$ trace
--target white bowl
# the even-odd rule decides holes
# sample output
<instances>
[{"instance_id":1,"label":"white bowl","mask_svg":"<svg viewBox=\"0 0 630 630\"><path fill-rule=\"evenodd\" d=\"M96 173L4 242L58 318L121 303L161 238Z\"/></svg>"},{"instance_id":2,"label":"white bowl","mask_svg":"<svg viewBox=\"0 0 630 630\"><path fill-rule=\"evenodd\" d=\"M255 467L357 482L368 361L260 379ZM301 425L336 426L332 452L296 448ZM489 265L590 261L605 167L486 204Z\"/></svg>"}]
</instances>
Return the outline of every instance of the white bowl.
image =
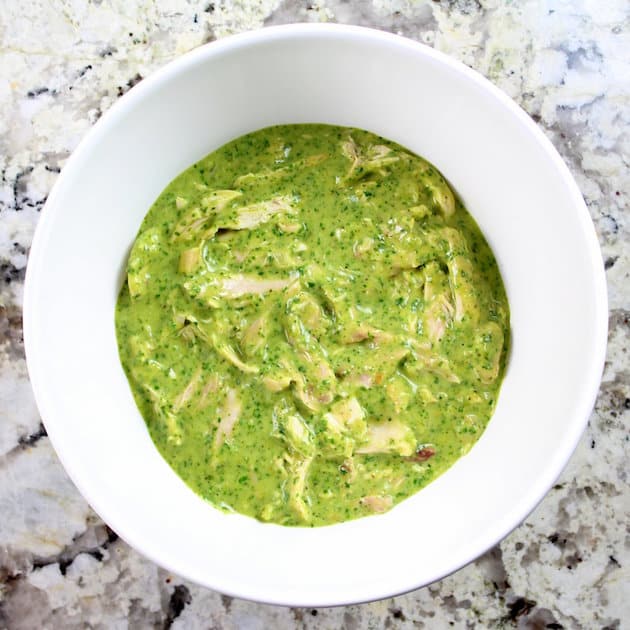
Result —
<instances>
[{"instance_id":1,"label":"white bowl","mask_svg":"<svg viewBox=\"0 0 630 630\"><path fill-rule=\"evenodd\" d=\"M326 25L292 25L243 34L202 47L172 63L131 90L93 128L67 163L44 209L32 247L26 280L24 322L28 366L36 398L51 441L74 483L102 518L132 546L170 571L227 594L280 604L326 606L382 598L423 586L460 568L499 541L525 518L556 480L581 435L596 396L606 346L607 302L602 261L591 221L575 182L554 148L522 110L481 76L436 51L400 37L361 28ZM439 479L386 514L317 529L287 528L219 512L188 489L159 455L138 412L119 361L114 326L114 310L130 245L147 210L168 182L195 161L231 139L271 124L315 122L365 128L406 146L437 165L453 185L487 237L501 268L511 308L513 342L510 360L495 415L476 446Z\"/></svg>"}]
</instances>

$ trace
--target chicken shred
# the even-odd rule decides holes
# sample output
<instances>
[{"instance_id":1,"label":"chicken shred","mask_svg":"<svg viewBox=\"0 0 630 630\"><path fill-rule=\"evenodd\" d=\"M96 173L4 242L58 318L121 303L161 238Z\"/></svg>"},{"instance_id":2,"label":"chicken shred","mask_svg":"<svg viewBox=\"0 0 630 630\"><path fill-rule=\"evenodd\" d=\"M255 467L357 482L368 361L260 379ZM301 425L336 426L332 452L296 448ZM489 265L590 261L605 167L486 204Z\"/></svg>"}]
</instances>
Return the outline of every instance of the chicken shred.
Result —
<instances>
[{"instance_id":1,"label":"chicken shred","mask_svg":"<svg viewBox=\"0 0 630 630\"><path fill-rule=\"evenodd\" d=\"M228 388L223 406L219 409L218 413L220 420L214 439L214 446L215 450L221 447L225 441L230 439L235 425L239 419L241 411L241 402L237 395L236 389Z\"/></svg>"}]
</instances>

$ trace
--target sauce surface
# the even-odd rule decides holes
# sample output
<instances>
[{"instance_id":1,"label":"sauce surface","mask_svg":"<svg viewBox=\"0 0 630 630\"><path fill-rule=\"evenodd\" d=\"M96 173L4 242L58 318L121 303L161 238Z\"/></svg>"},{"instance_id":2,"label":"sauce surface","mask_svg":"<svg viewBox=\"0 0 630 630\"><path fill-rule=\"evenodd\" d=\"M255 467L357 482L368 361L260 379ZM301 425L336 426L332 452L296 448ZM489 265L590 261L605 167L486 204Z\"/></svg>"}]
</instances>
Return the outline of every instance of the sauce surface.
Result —
<instances>
[{"instance_id":1,"label":"sauce surface","mask_svg":"<svg viewBox=\"0 0 630 630\"><path fill-rule=\"evenodd\" d=\"M217 507L285 525L325 525L385 511L422 488L466 453L480 436L493 413L503 375L509 339L509 308L497 264L479 229L435 167L396 144L362 130L321 125L289 125L264 129L228 143L181 174L163 191L146 216L129 256L127 281L122 288L115 313L119 353L134 396L157 448L175 471L195 491Z\"/></svg>"}]
</instances>

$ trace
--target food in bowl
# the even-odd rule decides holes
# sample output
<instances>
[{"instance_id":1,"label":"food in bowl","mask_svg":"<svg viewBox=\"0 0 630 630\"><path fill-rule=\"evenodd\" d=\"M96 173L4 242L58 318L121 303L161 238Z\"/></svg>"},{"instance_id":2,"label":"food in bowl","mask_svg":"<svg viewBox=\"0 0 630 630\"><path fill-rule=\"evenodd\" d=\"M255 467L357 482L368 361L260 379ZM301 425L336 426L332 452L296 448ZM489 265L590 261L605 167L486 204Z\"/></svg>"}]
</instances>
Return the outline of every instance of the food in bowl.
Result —
<instances>
[{"instance_id":1,"label":"food in bowl","mask_svg":"<svg viewBox=\"0 0 630 630\"><path fill-rule=\"evenodd\" d=\"M363 130L338 126L298 124L266 128L231 141L181 174L163 191L144 220L129 256L127 278L117 302L116 323L120 356L138 406L163 457L191 488L220 508L285 525L326 525L385 511L422 488L466 453L480 436L493 413L504 370L509 339L509 307L496 261L477 225L434 166L400 146Z\"/></svg>"},{"instance_id":2,"label":"food in bowl","mask_svg":"<svg viewBox=\"0 0 630 630\"><path fill-rule=\"evenodd\" d=\"M568 169L547 138L518 106L478 74L435 50L385 32L331 24L276 26L215 41L182 57L134 87L100 118L64 167L40 217L29 257L24 298L24 335L30 379L47 433L71 479L103 520L140 553L177 575L222 593L263 602L295 606L330 606L390 597L434 582L468 563L501 540L530 513L556 481L587 423L604 365L607 315L606 279L595 232L584 201ZM490 244L501 272L510 306L510 354L494 415L472 450L422 490L381 516L355 519L329 527L287 527L213 509L172 470L154 444L134 400L119 358L114 315L129 252L145 213L169 181L210 152L247 132L276 124L316 122L367 128L427 158L447 176Z\"/></svg>"}]
</instances>

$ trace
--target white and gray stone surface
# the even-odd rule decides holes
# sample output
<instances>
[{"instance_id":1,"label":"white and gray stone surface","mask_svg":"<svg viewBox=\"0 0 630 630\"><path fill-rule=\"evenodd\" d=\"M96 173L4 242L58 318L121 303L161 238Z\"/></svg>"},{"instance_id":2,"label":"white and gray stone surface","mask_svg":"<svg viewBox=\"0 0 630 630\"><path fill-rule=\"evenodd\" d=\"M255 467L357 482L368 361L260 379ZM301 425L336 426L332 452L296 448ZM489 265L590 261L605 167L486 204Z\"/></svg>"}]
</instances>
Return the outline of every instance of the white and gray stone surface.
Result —
<instances>
[{"instance_id":1,"label":"white and gray stone surface","mask_svg":"<svg viewBox=\"0 0 630 630\"><path fill-rule=\"evenodd\" d=\"M0 0L0 628L21 629L58 628L348 628L630 628L628 437L630 414L630 169L630 4L624 0L215 0ZM567 162L586 200L604 253L610 300L610 342L600 395L585 434L562 477L527 521L482 558L439 583L397 598L358 606L315 610L272 607L229 598L190 583L159 568L125 545L92 511L68 479L48 441L32 397L25 364L21 327L21 304L24 273L33 233L45 199L70 153L100 115L129 88L178 55L207 42L244 30L297 21L333 21L366 25L398 33L429 44L478 70L516 100L542 128Z\"/></svg>"}]
</instances>

